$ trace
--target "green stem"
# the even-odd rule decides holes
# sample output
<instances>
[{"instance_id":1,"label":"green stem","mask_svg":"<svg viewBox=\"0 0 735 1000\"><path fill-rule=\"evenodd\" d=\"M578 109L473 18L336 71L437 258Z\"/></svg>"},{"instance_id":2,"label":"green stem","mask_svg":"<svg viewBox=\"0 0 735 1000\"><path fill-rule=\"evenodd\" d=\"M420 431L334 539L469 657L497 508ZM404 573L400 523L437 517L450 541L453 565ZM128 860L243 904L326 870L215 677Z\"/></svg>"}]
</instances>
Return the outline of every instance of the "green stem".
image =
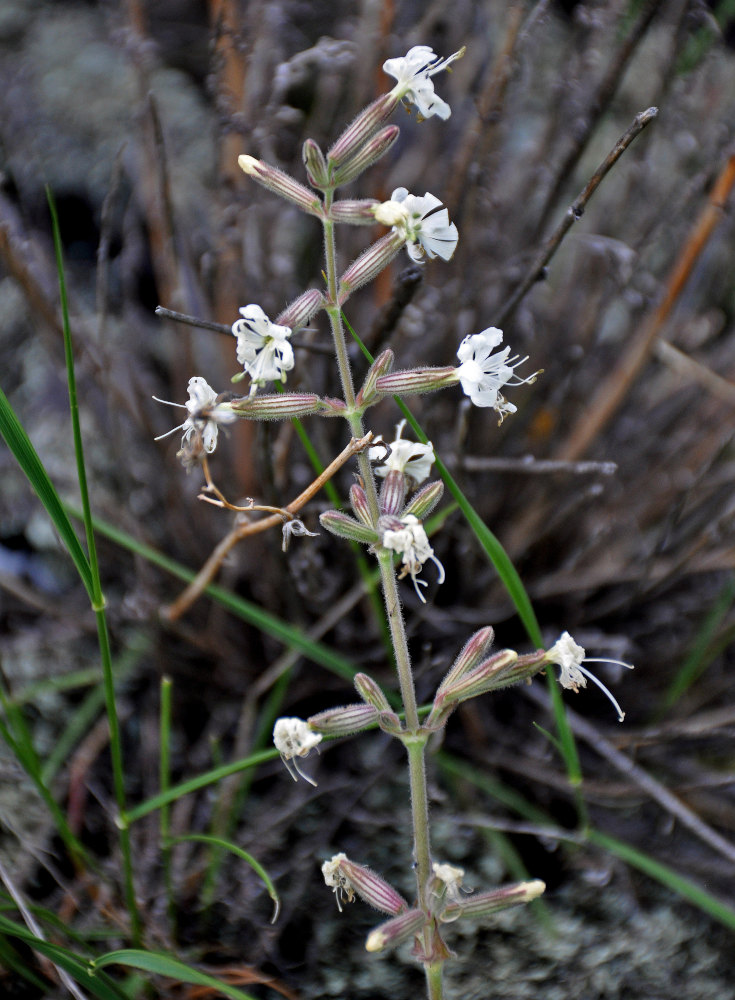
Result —
<instances>
[{"instance_id":1,"label":"green stem","mask_svg":"<svg viewBox=\"0 0 735 1000\"><path fill-rule=\"evenodd\" d=\"M426 894L431 864L425 757L426 733L421 732L409 651L391 551L381 549L377 552L388 621L393 645L407 731L404 740L408 754L410 791L418 904L423 909L427 908ZM355 410L356 398L346 342L341 309L337 301L337 280L334 223L327 218L323 221L328 304L326 310L329 317L341 382L348 411L347 417L353 436L357 438L364 436L362 415ZM373 524L377 526L381 514L375 478L367 453L363 450L358 456L359 468ZM426 968L428 1000L442 1000L442 963L428 963ZM334 191L325 192L325 216L329 213Z\"/></svg>"}]
</instances>

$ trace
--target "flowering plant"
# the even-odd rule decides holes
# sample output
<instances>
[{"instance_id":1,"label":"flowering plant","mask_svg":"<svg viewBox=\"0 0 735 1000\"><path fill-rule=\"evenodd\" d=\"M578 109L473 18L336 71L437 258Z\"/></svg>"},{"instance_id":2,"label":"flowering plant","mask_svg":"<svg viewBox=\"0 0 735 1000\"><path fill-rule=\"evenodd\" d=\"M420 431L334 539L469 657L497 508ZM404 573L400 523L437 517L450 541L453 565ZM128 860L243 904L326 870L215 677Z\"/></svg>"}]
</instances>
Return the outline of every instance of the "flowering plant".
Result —
<instances>
[{"instance_id":1,"label":"flowering plant","mask_svg":"<svg viewBox=\"0 0 735 1000\"><path fill-rule=\"evenodd\" d=\"M448 119L451 108L435 93L433 78L462 56L464 49L443 60L426 46L415 46L402 58L388 60L383 67L398 83L359 114L325 154L312 139L304 144L303 157L309 186L248 153L238 161L247 177L321 222L325 238L324 289L308 289L272 321L255 302L243 307L232 325L238 362L250 380L247 397L219 396L200 376L191 380L180 453L188 468L201 462L207 482L205 500L242 513L258 511L268 514L259 524L281 523L285 547L290 537L312 535L295 514L344 462L356 457L359 475L349 494L352 516L340 508L322 512L319 523L332 535L365 545L378 562L401 699L399 712L373 678L361 673L354 678L359 702L322 711L306 720L288 716L275 721L273 742L291 776L316 784L299 763L330 737L345 737L377 727L402 743L408 759L416 898L408 901L381 876L339 852L321 866L326 885L334 892L339 909L359 897L389 917L369 934L366 950L377 953L402 942L412 942L412 955L424 968L429 1000L443 997L443 965L453 956L444 940L444 926L460 919L483 919L506 907L527 903L545 891L539 879L477 893L463 887L464 870L432 855L428 812L426 749L430 736L442 731L457 705L559 666L561 687L577 691L589 677L602 686L583 665L585 651L566 633L552 646L523 655L509 649L491 653L493 630L485 627L471 637L437 688L427 715L419 712L398 582L408 576L421 603L428 583L419 577L427 561L435 563L437 586L445 581L445 570L429 540L431 528L426 519L442 496L443 483L428 480L436 458L432 444L403 438L405 422L399 423L392 443L377 440L365 426L367 411L388 396L421 394L459 385L475 406L494 409L502 420L518 409L500 391L532 384L540 372L521 377L515 370L527 361L501 345L504 333L495 326L465 337L457 349L458 366L393 369L394 355L387 349L374 360L357 392L344 327L343 308L355 290L378 277L404 246L414 263L451 261L460 235L439 198L427 192L421 198L398 186L388 202L339 200L334 193L382 157L397 140L398 128L384 123L401 102L415 105L421 118ZM345 419L353 440L315 482L287 507L230 505L212 481L207 460L217 445L219 425L237 420L284 419L308 414ZM329 319L336 368L343 391L340 399L308 393L263 393L268 382L284 383L298 361L291 335L323 310ZM335 234L337 225L369 226L377 222L390 228L339 274ZM607 691L621 719L621 708Z\"/></svg>"}]
</instances>

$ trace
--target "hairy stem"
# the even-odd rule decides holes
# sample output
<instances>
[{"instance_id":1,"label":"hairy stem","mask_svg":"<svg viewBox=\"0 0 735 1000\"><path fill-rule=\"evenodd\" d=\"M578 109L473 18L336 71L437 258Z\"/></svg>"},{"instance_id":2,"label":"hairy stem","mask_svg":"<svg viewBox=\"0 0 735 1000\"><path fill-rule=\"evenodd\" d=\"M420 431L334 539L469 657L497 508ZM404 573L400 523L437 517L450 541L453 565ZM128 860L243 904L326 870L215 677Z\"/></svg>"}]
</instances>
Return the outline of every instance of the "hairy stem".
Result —
<instances>
[{"instance_id":1,"label":"hairy stem","mask_svg":"<svg viewBox=\"0 0 735 1000\"><path fill-rule=\"evenodd\" d=\"M421 732L409 651L392 554L386 550L379 550L378 557L385 602L395 657L408 737L404 739L408 754L410 790L418 904L423 909L427 908L426 890L431 867L429 821L425 761L426 734ZM364 436L362 416L355 409L356 399L341 310L336 298L338 290L334 223L328 219L323 222L328 304L326 310L329 317L341 382L348 411L347 417L353 437L360 439ZM363 450L357 456L361 475L373 524L377 527L380 512L377 487L367 451ZM426 963L427 988L429 1000L442 1000L442 962ZM327 216L334 191L325 191L325 207Z\"/></svg>"}]
</instances>

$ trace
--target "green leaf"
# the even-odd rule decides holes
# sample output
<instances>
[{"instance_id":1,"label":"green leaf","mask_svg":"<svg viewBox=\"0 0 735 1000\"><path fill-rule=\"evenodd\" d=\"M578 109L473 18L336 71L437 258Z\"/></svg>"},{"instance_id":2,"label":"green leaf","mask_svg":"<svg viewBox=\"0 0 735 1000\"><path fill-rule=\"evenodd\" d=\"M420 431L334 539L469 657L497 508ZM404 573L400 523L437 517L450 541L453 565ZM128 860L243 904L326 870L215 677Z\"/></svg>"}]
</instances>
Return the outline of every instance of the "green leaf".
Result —
<instances>
[{"instance_id":1,"label":"green leaf","mask_svg":"<svg viewBox=\"0 0 735 1000\"><path fill-rule=\"evenodd\" d=\"M629 845L596 829L589 829L588 834L589 841L598 845L667 887L719 921L731 930L735 930L735 910L696 884L660 862Z\"/></svg>"},{"instance_id":2,"label":"green leaf","mask_svg":"<svg viewBox=\"0 0 735 1000\"><path fill-rule=\"evenodd\" d=\"M274 911L270 922L275 924L280 908L280 899L271 878L263 867L254 857L232 842L220 837L202 834L188 834L169 839L166 845L172 845L183 842L198 842L208 844L231 852L249 864L263 881L274 904Z\"/></svg>"},{"instance_id":3,"label":"green leaf","mask_svg":"<svg viewBox=\"0 0 735 1000\"><path fill-rule=\"evenodd\" d=\"M0 433L23 471L47 512L72 559L86 590L91 597L93 593L93 583L89 561L76 534L62 502L25 430L18 419L3 391L0 388Z\"/></svg>"},{"instance_id":4,"label":"green leaf","mask_svg":"<svg viewBox=\"0 0 735 1000\"><path fill-rule=\"evenodd\" d=\"M223 982L165 954L132 949L110 952L93 962L94 970L116 964L163 976L181 982L210 987L218 993L236 1000L257 1000L253 996Z\"/></svg>"}]
</instances>

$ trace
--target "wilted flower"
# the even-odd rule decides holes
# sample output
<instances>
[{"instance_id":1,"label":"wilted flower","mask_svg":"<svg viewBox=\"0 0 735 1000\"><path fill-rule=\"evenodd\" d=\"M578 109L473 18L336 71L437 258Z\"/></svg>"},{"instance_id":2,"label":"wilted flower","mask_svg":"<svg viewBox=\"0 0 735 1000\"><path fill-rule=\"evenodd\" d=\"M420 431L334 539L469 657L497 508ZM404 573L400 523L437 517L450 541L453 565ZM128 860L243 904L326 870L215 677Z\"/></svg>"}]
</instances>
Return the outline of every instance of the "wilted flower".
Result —
<instances>
[{"instance_id":1,"label":"wilted flower","mask_svg":"<svg viewBox=\"0 0 735 1000\"><path fill-rule=\"evenodd\" d=\"M326 885L333 889L339 911L342 912L342 902L352 902L356 896L347 876L340 869L341 862L348 860L344 853L339 853L322 864L322 872Z\"/></svg>"},{"instance_id":2,"label":"wilted flower","mask_svg":"<svg viewBox=\"0 0 735 1000\"><path fill-rule=\"evenodd\" d=\"M386 477L390 471L400 472L413 479L417 486L428 477L435 458L432 443L423 444L402 439L401 435L407 421L403 420L396 426L396 439L387 445L379 443L369 449L369 458L373 461L383 460L383 464L376 467L375 474L381 477Z\"/></svg>"},{"instance_id":3,"label":"wilted flower","mask_svg":"<svg viewBox=\"0 0 735 1000\"><path fill-rule=\"evenodd\" d=\"M255 392L259 384L276 379L286 380L285 372L290 371L294 365L293 350L289 341L292 331L290 327L273 324L259 305L251 304L239 309L242 318L233 323L232 330L237 339L237 359L251 378L251 393Z\"/></svg>"},{"instance_id":4,"label":"wilted flower","mask_svg":"<svg viewBox=\"0 0 735 1000\"><path fill-rule=\"evenodd\" d=\"M440 896L450 902L461 903L460 891L465 873L464 869L447 863L439 863L433 862L432 867L434 878L439 884L433 891L436 895Z\"/></svg>"},{"instance_id":5,"label":"wilted flower","mask_svg":"<svg viewBox=\"0 0 735 1000\"><path fill-rule=\"evenodd\" d=\"M322 740L322 735L313 731L308 723L297 717L283 717L276 721L273 732L273 742L293 780L297 781L299 775L315 787L317 783L301 771L295 758L308 756L311 750L317 747Z\"/></svg>"},{"instance_id":6,"label":"wilted flower","mask_svg":"<svg viewBox=\"0 0 735 1000\"><path fill-rule=\"evenodd\" d=\"M187 454L199 450L193 447L195 443L209 455L214 451L217 443L219 423L232 423L238 418L228 403L217 403L218 394L212 389L203 377L195 376L188 381L189 400L185 405L153 397L157 402L188 409L189 415L186 421L154 439L159 440L183 429L181 446L182 452Z\"/></svg>"},{"instance_id":7,"label":"wilted flower","mask_svg":"<svg viewBox=\"0 0 735 1000\"><path fill-rule=\"evenodd\" d=\"M504 399L499 390L504 384L521 385L533 382L540 372L536 372L524 379L515 375L514 369L528 359L517 356L510 357L510 347L506 347L493 355L492 350L501 344L503 337L501 329L491 327L478 334L466 337L460 344L457 355L461 363L456 371L463 390L475 405L483 407L493 407L499 414L501 423L506 414L516 412L516 407Z\"/></svg>"},{"instance_id":8,"label":"wilted flower","mask_svg":"<svg viewBox=\"0 0 735 1000\"><path fill-rule=\"evenodd\" d=\"M396 518L385 519L396 526L383 531L381 542L383 547L403 554L402 570L399 579L410 574L417 594L422 602L426 603L418 585L427 586L426 582L418 580L417 577L427 560L434 561L439 573L438 584L443 583L445 576L444 569L441 563L436 557L421 522L413 515L409 514L400 519Z\"/></svg>"},{"instance_id":9,"label":"wilted flower","mask_svg":"<svg viewBox=\"0 0 735 1000\"><path fill-rule=\"evenodd\" d=\"M388 914L395 915L408 910L408 903L390 884L366 866L353 862L343 853L339 853L323 863L322 870L326 885L334 890L340 912L342 901L351 902L354 898L355 893L370 905Z\"/></svg>"},{"instance_id":10,"label":"wilted flower","mask_svg":"<svg viewBox=\"0 0 735 1000\"><path fill-rule=\"evenodd\" d=\"M431 77L448 67L450 63L463 56L465 51L465 47L444 60L437 56L429 46L413 46L405 57L390 59L384 63L383 70L399 81L390 94L395 98L413 103L423 119L436 115L445 121L452 113L449 105L436 95Z\"/></svg>"},{"instance_id":11,"label":"wilted flower","mask_svg":"<svg viewBox=\"0 0 735 1000\"><path fill-rule=\"evenodd\" d=\"M406 188L401 187L394 190L389 201L377 206L374 210L376 220L386 225L390 225L405 238L409 255L417 263L421 262L425 253L431 258L438 256L448 261L454 253L458 240L458 233L455 223L450 224L447 208L440 208L442 202L427 191L423 197L410 194Z\"/></svg>"},{"instance_id":12,"label":"wilted flower","mask_svg":"<svg viewBox=\"0 0 735 1000\"><path fill-rule=\"evenodd\" d=\"M564 632L554 645L546 652L546 662L558 665L561 669L559 682L563 688L578 692L580 687L586 687L586 678L590 679L604 692L615 708L618 714L619 721L623 721L625 714L614 697L604 684L588 670L582 666L582 662L606 662L632 669L633 665L620 661L601 658L587 658L585 649L578 644L568 632Z\"/></svg>"}]
</instances>

